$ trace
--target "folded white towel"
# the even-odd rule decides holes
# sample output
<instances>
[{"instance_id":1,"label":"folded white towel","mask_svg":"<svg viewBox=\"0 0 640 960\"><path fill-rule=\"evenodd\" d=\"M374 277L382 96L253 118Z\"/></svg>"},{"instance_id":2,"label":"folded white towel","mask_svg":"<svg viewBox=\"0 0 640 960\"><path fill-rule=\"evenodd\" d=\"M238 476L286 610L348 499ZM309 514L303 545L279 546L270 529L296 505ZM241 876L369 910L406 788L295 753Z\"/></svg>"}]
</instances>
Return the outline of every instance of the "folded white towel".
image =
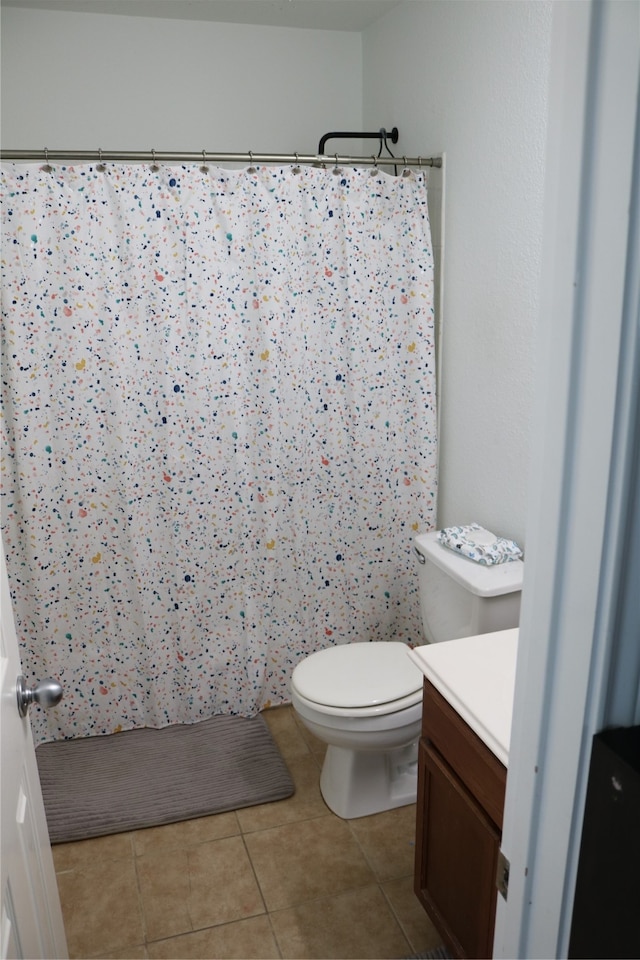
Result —
<instances>
[{"instance_id":1,"label":"folded white towel","mask_svg":"<svg viewBox=\"0 0 640 960\"><path fill-rule=\"evenodd\" d=\"M524 553L514 541L496 536L475 522L468 525L445 528L438 533L438 541L444 546L455 551L476 562L485 565L491 565L521 559Z\"/></svg>"}]
</instances>

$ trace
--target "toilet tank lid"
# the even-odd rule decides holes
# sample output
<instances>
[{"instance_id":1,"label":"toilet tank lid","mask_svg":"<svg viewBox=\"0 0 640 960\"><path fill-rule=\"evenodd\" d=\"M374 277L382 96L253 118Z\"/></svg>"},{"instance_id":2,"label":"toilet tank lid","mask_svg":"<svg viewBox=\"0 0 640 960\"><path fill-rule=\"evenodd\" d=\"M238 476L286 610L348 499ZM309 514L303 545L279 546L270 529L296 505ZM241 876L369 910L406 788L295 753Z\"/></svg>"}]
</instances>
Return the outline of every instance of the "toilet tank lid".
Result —
<instances>
[{"instance_id":1,"label":"toilet tank lid","mask_svg":"<svg viewBox=\"0 0 640 960\"><path fill-rule=\"evenodd\" d=\"M523 590L524 563L521 559L498 564L484 565L467 558L442 545L437 539L438 531L433 532L415 537L414 544L417 552L429 562L433 563L461 585L474 594L481 597L493 597Z\"/></svg>"},{"instance_id":2,"label":"toilet tank lid","mask_svg":"<svg viewBox=\"0 0 640 960\"><path fill-rule=\"evenodd\" d=\"M312 653L300 662L293 671L292 687L307 700L333 707L350 708L370 707L402 699L422 689L424 676L409 656L407 646L401 641L362 641L329 647Z\"/></svg>"}]
</instances>

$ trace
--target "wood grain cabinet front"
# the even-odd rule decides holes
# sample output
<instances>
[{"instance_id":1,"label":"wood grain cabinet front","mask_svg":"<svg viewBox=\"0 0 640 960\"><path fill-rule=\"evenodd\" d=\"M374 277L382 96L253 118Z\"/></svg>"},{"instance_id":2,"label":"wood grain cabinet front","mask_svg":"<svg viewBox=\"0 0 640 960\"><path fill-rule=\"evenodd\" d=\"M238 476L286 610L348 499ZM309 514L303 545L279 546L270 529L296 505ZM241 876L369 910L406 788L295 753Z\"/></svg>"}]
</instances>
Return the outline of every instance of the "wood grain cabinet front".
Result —
<instances>
[{"instance_id":1,"label":"wood grain cabinet front","mask_svg":"<svg viewBox=\"0 0 640 960\"><path fill-rule=\"evenodd\" d=\"M422 738L419 749L415 892L454 956L464 958L484 958L492 956L497 889L496 878L507 770L429 681L425 680L424 686Z\"/></svg>"}]
</instances>

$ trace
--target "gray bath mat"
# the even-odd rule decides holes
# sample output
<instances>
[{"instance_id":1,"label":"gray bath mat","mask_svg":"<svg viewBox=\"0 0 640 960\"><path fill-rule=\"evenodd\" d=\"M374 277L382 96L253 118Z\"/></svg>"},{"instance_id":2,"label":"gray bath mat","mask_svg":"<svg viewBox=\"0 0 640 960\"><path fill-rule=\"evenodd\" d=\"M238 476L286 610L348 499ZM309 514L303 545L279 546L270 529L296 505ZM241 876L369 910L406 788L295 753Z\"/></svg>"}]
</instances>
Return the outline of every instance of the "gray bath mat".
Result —
<instances>
[{"instance_id":1,"label":"gray bath mat","mask_svg":"<svg viewBox=\"0 0 640 960\"><path fill-rule=\"evenodd\" d=\"M159 729L139 729L111 735L53 742L41 745L36 752L51 842L56 843L139 829L208 815L286 798L294 792L294 786L286 766L262 717L217 716L209 720L190 725L177 725Z\"/></svg>"},{"instance_id":2,"label":"gray bath mat","mask_svg":"<svg viewBox=\"0 0 640 960\"><path fill-rule=\"evenodd\" d=\"M443 945L432 950L426 952L413 955L406 960L452 960L451 955Z\"/></svg>"}]
</instances>

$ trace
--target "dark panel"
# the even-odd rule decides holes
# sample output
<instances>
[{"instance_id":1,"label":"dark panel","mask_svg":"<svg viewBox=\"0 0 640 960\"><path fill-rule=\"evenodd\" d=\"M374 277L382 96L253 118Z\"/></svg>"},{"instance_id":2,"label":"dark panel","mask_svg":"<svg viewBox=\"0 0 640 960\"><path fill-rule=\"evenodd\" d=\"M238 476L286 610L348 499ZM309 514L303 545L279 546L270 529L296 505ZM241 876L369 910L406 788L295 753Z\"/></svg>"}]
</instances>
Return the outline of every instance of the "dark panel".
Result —
<instances>
[{"instance_id":1,"label":"dark panel","mask_svg":"<svg viewBox=\"0 0 640 960\"><path fill-rule=\"evenodd\" d=\"M570 939L569 957L582 959L610 957L636 959L640 957L640 727L602 731L594 737L588 783Z\"/></svg>"}]
</instances>

